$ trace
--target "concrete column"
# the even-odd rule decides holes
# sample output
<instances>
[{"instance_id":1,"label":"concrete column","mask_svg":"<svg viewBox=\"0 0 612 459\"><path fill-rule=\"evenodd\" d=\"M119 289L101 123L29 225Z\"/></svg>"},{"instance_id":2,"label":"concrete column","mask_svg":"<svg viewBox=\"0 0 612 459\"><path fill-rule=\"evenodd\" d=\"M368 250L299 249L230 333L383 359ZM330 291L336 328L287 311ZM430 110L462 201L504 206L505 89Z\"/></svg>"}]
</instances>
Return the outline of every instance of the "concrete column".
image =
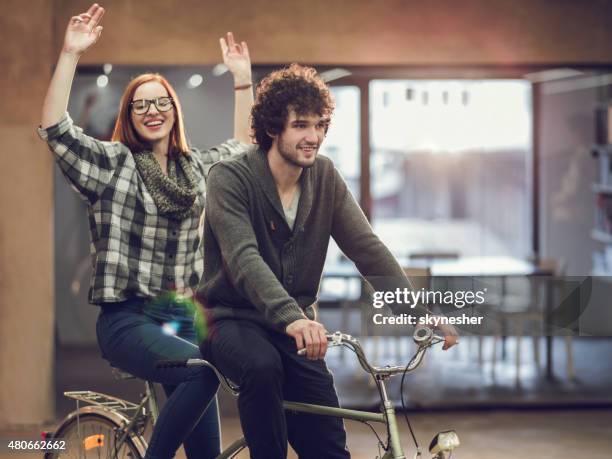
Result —
<instances>
[{"instance_id":1,"label":"concrete column","mask_svg":"<svg viewBox=\"0 0 612 459\"><path fill-rule=\"evenodd\" d=\"M3 2L3 13L0 17L0 28L3 38L0 44L0 137L2 144L0 150L0 427L35 424L53 419L54 409L53 376L54 352L53 255L52 159L43 143L37 139L35 128L39 122L42 101L50 78L51 66L52 17L53 3L42 0L25 3L15 0Z\"/></svg>"}]
</instances>

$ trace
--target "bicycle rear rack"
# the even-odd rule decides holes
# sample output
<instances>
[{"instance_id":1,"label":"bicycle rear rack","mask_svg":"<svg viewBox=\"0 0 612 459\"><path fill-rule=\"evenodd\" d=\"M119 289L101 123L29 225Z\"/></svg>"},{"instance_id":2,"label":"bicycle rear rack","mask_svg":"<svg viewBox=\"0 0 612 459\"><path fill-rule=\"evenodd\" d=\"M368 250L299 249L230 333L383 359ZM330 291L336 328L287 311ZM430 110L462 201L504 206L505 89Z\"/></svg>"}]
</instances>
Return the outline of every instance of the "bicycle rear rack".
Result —
<instances>
[{"instance_id":1,"label":"bicycle rear rack","mask_svg":"<svg viewBox=\"0 0 612 459\"><path fill-rule=\"evenodd\" d=\"M129 414L136 412L142 408L142 403L141 405L108 395L91 391L70 391L68 392L64 392L64 396L74 399L78 402L81 401L91 405L97 406L106 410L123 412Z\"/></svg>"}]
</instances>

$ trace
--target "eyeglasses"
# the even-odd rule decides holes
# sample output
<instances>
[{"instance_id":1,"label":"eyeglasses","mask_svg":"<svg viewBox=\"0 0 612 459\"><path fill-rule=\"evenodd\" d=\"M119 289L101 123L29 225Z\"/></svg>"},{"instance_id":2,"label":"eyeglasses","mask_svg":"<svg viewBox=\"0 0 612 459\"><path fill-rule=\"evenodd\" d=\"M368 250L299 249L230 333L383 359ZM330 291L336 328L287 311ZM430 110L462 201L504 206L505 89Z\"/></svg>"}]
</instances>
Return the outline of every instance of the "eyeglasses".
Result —
<instances>
[{"instance_id":1,"label":"eyeglasses","mask_svg":"<svg viewBox=\"0 0 612 459\"><path fill-rule=\"evenodd\" d=\"M173 98L165 96L152 99L145 99L133 100L130 104L134 113L138 115L142 115L147 114L149 110L152 103L153 103L159 112L165 112L171 110L173 106Z\"/></svg>"}]
</instances>

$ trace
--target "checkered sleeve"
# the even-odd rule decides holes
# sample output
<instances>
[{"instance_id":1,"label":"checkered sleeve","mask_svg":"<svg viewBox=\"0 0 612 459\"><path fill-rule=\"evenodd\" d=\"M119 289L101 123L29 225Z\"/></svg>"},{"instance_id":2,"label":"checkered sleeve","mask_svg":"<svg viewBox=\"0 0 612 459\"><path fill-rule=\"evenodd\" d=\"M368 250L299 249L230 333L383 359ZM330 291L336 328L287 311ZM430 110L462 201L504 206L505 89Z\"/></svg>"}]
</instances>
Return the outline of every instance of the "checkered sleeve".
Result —
<instances>
[{"instance_id":1,"label":"checkered sleeve","mask_svg":"<svg viewBox=\"0 0 612 459\"><path fill-rule=\"evenodd\" d=\"M62 119L56 124L44 129L39 127L37 131L41 139L47 142L63 174L73 187L85 198L92 203L96 201L111 180L118 165L124 161L128 153L127 147L118 142L103 142L85 134L81 128L74 125L70 116L66 113Z\"/></svg>"},{"instance_id":2,"label":"checkered sleeve","mask_svg":"<svg viewBox=\"0 0 612 459\"><path fill-rule=\"evenodd\" d=\"M229 139L221 144L206 150L192 149L192 152L196 157L202 169L204 176L207 177L210 169L213 164L221 160L244 153L249 147L249 145L236 139Z\"/></svg>"}]
</instances>

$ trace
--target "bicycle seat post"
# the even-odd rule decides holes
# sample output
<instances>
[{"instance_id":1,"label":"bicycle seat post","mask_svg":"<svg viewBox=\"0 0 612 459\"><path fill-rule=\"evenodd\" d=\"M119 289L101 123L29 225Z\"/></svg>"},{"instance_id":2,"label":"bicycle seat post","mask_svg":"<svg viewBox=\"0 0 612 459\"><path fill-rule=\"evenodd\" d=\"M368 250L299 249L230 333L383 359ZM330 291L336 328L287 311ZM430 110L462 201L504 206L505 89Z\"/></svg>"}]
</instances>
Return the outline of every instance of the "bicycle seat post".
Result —
<instances>
[{"instance_id":1,"label":"bicycle seat post","mask_svg":"<svg viewBox=\"0 0 612 459\"><path fill-rule=\"evenodd\" d=\"M158 402L156 393L153 382L146 380L145 383L145 393L147 397L149 410L151 416L152 423L154 426L157 421L159 414Z\"/></svg>"}]
</instances>

